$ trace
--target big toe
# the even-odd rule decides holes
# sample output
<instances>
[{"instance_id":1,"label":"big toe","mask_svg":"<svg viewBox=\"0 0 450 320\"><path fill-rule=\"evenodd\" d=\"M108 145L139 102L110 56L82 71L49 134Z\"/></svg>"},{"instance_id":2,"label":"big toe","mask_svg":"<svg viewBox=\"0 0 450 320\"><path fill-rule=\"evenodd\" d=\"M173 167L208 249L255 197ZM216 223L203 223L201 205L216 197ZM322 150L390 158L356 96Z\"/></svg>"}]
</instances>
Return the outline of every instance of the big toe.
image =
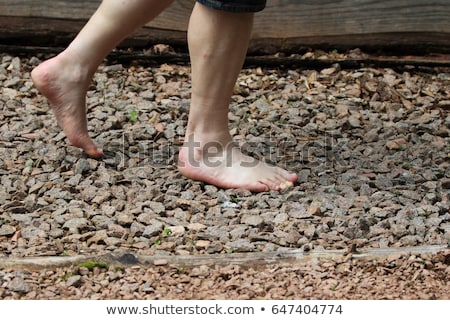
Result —
<instances>
[{"instance_id":1,"label":"big toe","mask_svg":"<svg viewBox=\"0 0 450 320\"><path fill-rule=\"evenodd\" d=\"M101 158L104 154L103 150L94 145L92 146L84 147L83 149L86 154L90 157L95 158Z\"/></svg>"},{"instance_id":2,"label":"big toe","mask_svg":"<svg viewBox=\"0 0 450 320\"><path fill-rule=\"evenodd\" d=\"M90 137L84 135L82 136L72 137L71 139L69 136L69 142L70 140L71 144L79 148L83 149L83 150L89 157L96 158L100 158L104 155L103 150L97 147Z\"/></svg>"}]
</instances>

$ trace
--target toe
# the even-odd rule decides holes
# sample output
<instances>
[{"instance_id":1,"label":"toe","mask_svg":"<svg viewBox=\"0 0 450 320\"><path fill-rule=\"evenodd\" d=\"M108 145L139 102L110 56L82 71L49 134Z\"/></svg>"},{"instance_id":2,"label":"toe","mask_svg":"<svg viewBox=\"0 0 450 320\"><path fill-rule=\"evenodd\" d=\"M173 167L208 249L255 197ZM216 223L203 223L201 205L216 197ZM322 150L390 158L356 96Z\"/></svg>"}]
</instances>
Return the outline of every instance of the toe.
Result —
<instances>
[{"instance_id":1,"label":"toe","mask_svg":"<svg viewBox=\"0 0 450 320\"><path fill-rule=\"evenodd\" d=\"M103 157L104 153L102 149L96 147L96 146L88 148L84 149L83 149L86 154L90 157L98 159L99 158Z\"/></svg>"},{"instance_id":2,"label":"toe","mask_svg":"<svg viewBox=\"0 0 450 320\"><path fill-rule=\"evenodd\" d=\"M78 135L70 136L69 139L70 143L74 146L83 149L83 150L89 157L96 158L101 158L104 154L102 149L98 148L95 144L87 134L80 134L82 135Z\"/></svg>"}]
</instances>

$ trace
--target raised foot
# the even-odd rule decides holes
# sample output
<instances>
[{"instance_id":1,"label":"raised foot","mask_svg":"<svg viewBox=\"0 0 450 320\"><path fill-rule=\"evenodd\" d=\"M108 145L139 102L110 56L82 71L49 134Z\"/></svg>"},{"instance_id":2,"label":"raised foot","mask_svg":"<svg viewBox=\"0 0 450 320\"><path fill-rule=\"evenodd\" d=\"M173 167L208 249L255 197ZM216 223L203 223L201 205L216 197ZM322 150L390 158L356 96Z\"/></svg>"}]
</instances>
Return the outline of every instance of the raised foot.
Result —
<instances>
[{"instance_id":1,"label":"raised foot","mask_svg":"<svg viewBox=\"0 0 450 320\"><path fill-rule=\"evenodd\" d=\"M75 146L82 149L91 157L98 158L103 156L103 151L97 147L89 136L87 127L85 97L89 83L91 79L87 73L83 73L83 70L72 64L64 62L64 58L58 56L44 62L34 69L31 74L32 81L38 90L48 99L53 112L59 125L66 135L70 143Z\"/></svg>"}]
</instances>

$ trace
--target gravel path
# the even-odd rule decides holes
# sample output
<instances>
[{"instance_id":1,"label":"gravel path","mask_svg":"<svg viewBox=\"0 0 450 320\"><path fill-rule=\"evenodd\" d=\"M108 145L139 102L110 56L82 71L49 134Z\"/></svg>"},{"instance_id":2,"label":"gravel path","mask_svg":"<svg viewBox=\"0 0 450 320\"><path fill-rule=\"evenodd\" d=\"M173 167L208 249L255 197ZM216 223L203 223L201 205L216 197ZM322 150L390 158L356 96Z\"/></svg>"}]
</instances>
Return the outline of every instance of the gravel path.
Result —
<instances>
[{"instance_id":1,"label":"gravel path","mask_svg":"<svg viewBox=\"0 0 450 320\"><path fill-rule=\"evenodd\" d=\"M89 159L79 150L70 146L56 125L45 99L34 89L28 74L40 61L37 57L21 58L0 53L0 257L57 256L125 251L148 255L228 254L238 252L276 252L288 248L319 249L377 248L428 245L446 245L450 240L450 114L450 69L405 69L401 70L367 68L341 71L338 65L321 70L282 70L255 68L242 70L230 109L230 129L235 139L249 153L299 173L298 185L288 191L256 194L242 190L225 190L183 178L176 170L176 153L182 143L189 105L189 67L166 65L155 68L115 65L102 65L88 94L88 116L91 136L107 151L103 160ZM278 274L290 266L280 266L265 274ZM405 258L405 266L416 272L413 261ZM7 287L5 276L0 275L1 288ZM102 268L96 276L110 274ZM22 277L28 279L34 274L25 272ZM72 274L87 277L76 269ZM143 274L147 269L135 269Z\"/></svg>"}]
</instances>

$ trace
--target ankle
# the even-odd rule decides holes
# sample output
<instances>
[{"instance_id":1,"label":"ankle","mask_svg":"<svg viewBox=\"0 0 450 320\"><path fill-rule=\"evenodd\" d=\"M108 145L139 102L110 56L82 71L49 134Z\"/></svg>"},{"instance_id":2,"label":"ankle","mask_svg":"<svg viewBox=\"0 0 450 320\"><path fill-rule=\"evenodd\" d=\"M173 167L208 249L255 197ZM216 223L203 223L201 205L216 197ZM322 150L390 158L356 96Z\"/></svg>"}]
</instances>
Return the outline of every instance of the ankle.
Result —
<instances>
[{"instance_id":1,"label":"ankle","mask_svg":"<svg viewBox=\"0 0 450 320\"><path fill-rule=\"evenodd\" d=\"M228 130L198 130L190 131L192 130L187 130L184 141L184 144L197 149L201 149L208 145L216 144L224 148L232 142L232 138Z\"/></svg>"},{"instance_id":2,"label":"ankle","mask_svg":"<svg viewBox=\"0 0 450 320\"><path fill-rule=\"evenodd\" d=\"M91 61L85 61L73 50L66 49L62 52L55 58L59 69L59 72L64 73L65 77L72 82L81 83L89 83L97 69L97 65L93 66Z\"/></svg>"}]
</instances>

